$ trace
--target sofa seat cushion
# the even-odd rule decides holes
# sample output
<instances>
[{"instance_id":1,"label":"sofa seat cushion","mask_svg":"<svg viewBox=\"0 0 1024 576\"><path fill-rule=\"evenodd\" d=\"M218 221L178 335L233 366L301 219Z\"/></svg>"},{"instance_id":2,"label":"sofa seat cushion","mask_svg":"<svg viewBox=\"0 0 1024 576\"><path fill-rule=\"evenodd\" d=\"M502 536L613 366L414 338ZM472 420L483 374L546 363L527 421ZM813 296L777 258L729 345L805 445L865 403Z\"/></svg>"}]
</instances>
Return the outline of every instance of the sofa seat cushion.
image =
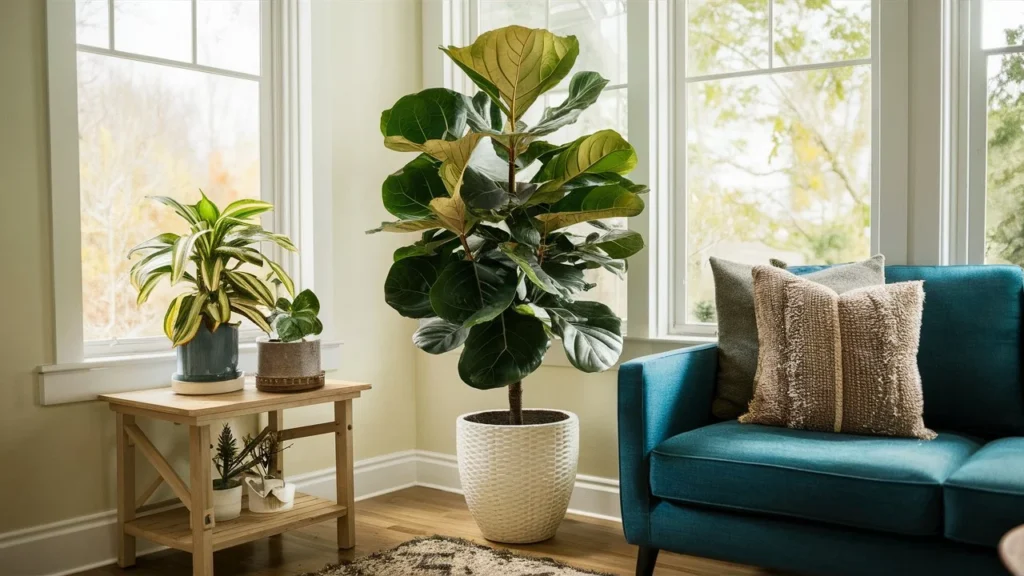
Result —
<instances>
[{"instance_id":1,"label":"sofa seat cushion","mask_svg":"<svg viewBox=\"0 0 1024 576\"><path fill-rule=\"evenodd\" d=\"M944 486L945 518L945 534L947 538L962 542L990 546L995 546L1004 533L1024 522L1024 437L1011 437L996 440L987 444L969 458L966 463L948 478Z\"/></svg>"},{"instance_id":2,"label":"sofa seat cushion","mask_svg":"<svg viewBox=\"0 0 1024 576\"><path fill-rule=\"evenodd\" d=\"M711 507L793 517L828 523L912 535L939 535L943 534L943 482L981 446L971 438L953 433L941 433L933 440L863 436L797 430L726 421L680 434L656 446L651 456L651 490L656 497Z\"/></svg>"}]
</instances>

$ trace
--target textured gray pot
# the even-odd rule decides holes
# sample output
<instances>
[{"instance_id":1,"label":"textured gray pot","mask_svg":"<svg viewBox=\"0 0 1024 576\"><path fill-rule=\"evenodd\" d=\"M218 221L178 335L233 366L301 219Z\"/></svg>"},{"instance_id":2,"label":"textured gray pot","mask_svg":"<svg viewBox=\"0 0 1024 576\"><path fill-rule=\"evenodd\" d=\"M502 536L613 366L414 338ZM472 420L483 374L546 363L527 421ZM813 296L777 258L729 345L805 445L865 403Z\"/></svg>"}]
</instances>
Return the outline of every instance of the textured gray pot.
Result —
<instances>
[{"instance_id":1,"label":"textured gray pot","mask_svg":"<svg viewBox=\"0 0 1024 576\"><path fill-rule=\"evenodd\" d=\"M295 391L306 390L323 386L323 372L321 366L321 348L319 340L284 342L264 339L257 341L258 358L257 363L257 387L262 390L273 391Z\"/></svg>"},{"instance_id":2,"label":"textured gray pot","mask_svg":"<svg viewBox=\"0 0 1024 576\"><path fill-rule=\"evenodd\" d=\"M177 356L177 371L173 379L185 382L217 382L237 379L240 375L237 369L238 359L238 326L222 324L215 332L211 332L203 322L193 340L176 348Z\"/></svg>"}]
</instances>

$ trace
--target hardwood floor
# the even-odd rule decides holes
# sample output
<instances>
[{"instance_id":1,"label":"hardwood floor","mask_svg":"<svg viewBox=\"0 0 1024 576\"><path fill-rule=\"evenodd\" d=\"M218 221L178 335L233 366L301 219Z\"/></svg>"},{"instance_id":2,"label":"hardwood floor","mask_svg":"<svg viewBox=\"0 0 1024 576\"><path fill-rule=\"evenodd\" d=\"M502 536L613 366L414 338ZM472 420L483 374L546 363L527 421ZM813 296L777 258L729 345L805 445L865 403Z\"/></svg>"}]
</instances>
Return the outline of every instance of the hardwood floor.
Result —
<instances>
[{"instance_id":1,"label":"hardwood floor","mask_svg":"<svg viewBox=\"0 0 1024 576\"><path fill-rule=\"evenodd\" d=\"M437 534L464 538L494 547L513 548L525 554L552 557L578 567L624 575L633 575L637 548L626 543L619 523L571 515L564 521L555 538L542 543L526 546L504 546L483 540L461 496L420 486L358 502L356 506L356 548L343 552L336 549L336 530L334 522L324 523L217 552L214 559L216 576L294 576L321 569L324 565L349 560L397 545L412 538ZM165 550L138 558L136 567L124 571L113 565L81 572L78 576L186 576L191 574L191 555L175 550ZM725 576L744 576L765 575L769 572L749 567L706 559L662 552L658 559L656 575Z\"/></svg>"}]
</instances>

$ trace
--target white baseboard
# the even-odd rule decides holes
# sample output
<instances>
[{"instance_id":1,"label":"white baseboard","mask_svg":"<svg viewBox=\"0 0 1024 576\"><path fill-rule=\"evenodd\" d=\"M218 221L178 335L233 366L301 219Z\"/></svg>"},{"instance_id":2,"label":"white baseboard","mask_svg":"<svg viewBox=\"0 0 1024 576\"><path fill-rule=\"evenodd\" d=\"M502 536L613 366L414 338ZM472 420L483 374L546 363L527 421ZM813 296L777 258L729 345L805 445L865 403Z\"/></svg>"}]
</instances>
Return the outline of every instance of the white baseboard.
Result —
<instances>
[{"instance_id":1,"label":"white baseboard","mask_svg":"<svg viewBox=\"0 0 1024 576\"><path fill-rule=\"evenodd\" d=\"M110 510L89 515L0 534L0 565L3 573L21 576L62 576L115 562L117 543L116 510ZM356 501L415 486L422 486L462 494L456 456L419 450L407 450L358 461L354 466ZM570 513L619 521L618 480L579 475L570 503ZM333 499L335 495L335 469L330 468L288 477L302 491L319 497ZM137 555L143 555L165 548L140 539L137 545Z\"/></svg>"},{"instance_id":2,"label":"white baseboard","mask_svg":"<svg viewBox=\"0 0 1024 576\"><path fill-rule=\"evenodd\" d=\"M577 480L569 505L569 513L616 521L621 521L619 498L619 485L618 480L586 475L577 475ZM422 450L417 452L417 485L462 494L456 456Z\"/></svg>"}]
</instances>

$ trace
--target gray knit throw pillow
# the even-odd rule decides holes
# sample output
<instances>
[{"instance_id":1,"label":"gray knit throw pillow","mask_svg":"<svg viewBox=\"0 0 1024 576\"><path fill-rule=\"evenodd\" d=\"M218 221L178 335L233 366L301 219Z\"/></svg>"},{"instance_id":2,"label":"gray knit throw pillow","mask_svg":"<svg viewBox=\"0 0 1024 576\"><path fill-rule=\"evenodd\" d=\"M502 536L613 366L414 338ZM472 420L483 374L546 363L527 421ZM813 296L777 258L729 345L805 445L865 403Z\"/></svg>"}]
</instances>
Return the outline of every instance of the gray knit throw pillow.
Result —
<instances>
[{"instance_id":1,"label":"gray knit throw pillow","mask_svg":"<svg viewBox=\"0 0 1024 576\"><path fill-rule=\"evenodd\" d=\"M718 318L718 368L716 392L712 405L712 413L719 419L735 419L746 410L753 394L753 386L758 354L758 339L754 308L752 266L711 257L710 262L715 284L716 311ZM803 276L831 288L840 294L858 287L884 284L884 257L880 255L862 262L834 266Z\"/></svg>"},{"instance_id":2,"label":"gray knit throw pillow","mask_svg":"<svg viewBox=\"0 0 1024 576\"><path fill-rule=\"evenodd\" d=\"M740 422L821 431L933 439L936 434L925 427L923 419L923 396L917 360L924 295L922 280L866 287L839 294L829 288L767 265L753 268L755 311L760 344L754 394L748 413L740 417Z\"/></svg>"}]
</instances>

